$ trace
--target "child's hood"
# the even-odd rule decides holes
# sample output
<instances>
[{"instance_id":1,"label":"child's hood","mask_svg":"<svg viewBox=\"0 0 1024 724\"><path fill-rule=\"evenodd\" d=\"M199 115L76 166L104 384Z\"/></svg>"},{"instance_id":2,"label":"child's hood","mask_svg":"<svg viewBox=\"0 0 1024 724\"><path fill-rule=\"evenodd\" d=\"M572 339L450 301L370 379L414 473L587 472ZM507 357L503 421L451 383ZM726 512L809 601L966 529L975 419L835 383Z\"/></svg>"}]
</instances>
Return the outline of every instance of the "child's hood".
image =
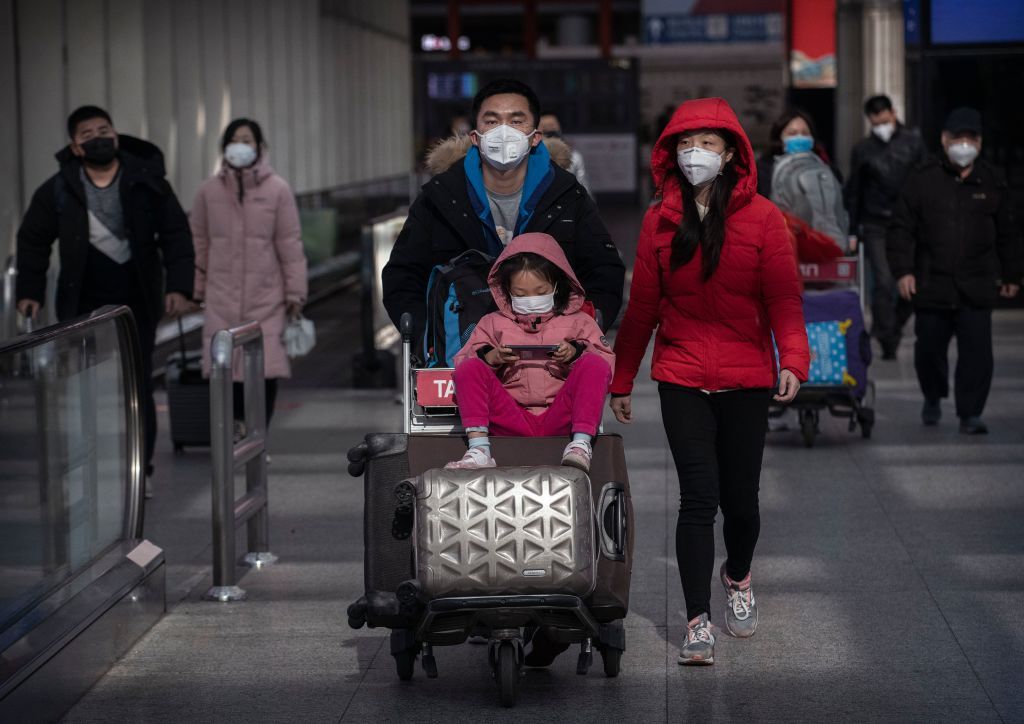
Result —
<instances>
[{"instance_id":1,"label":"child's hood","mask_svg":"<svg viewBox=\"0 0 1024 724\"><path fill-rule=\"evenodd\" d=\"M571 287L569 301L563 314L570 314L580 311L585 299L585 292L573 271L560 245L550 234L537 232L532 232L519 235L511 240L497 259L488 276L488 281L492 294L499 309L505 316L516 318L509 301L501 287L498 271L502 263L510 257L520 253L533 253L543 257L561 269L569 280Z\"/></svg>"}]
</instances>

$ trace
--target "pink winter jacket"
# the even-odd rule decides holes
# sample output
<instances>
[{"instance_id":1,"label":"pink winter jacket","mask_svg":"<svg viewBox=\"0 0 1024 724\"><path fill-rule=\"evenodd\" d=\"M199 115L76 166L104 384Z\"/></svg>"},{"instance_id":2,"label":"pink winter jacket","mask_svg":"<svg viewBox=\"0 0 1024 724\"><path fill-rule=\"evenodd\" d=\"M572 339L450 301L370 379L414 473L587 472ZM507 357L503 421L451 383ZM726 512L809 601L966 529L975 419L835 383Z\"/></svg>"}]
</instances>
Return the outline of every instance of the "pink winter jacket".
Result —
<instances>
[{"instance_id":1,"label":"pink winter jacket","mask_svg":"<svg viewBox=\"0 0 1024 724\"><path fill-rule=\"evenodd\" d=\"M614 371L614 354L593 317L580 311L585 299L584 291L558 242L550 235L543 233L525 233L513 239L497 259L488 277L490 288L499 310L484 317L474 330L466 344L455 357L455 366L478 356L478 351L485 346L497 347L507 345L554 345L566 341L584 342L584 354L598 354ZM570 280L571 292L566 310L562 314L549 313L542 315L521 316L512 311L511 304L500 286L498 270L502 262L514 255L530 251L544 257L564 271ZM551 360L541 361L522 361L501 367L496 370L504 386L517 402L534 414L539 414L549 407L565 381L571 367Z\"/></svg>"},{"instance_id":2,"label":"pink winter jacket","mask_svg":"<svg viewBox=\"0 0 1024 724\"><path fill-rule=\"evenodd\" d=\"M286 318L286 302L304 303L307 295L307 264L302 245L298 212L293 193L285 180L276 175L264 158L241 172L243 192L241 201L236 171L226 165L200 187L191 210L190 223L195 249L195 298L206 300L203 334L203 372L208 376L210 340L215 332L252 320L260 321L263 334L266 378L290 377L290 366L282 339ZM236 382L242 379L241 355L236 353L233 375Z\"/></svg>"}]
</instances>

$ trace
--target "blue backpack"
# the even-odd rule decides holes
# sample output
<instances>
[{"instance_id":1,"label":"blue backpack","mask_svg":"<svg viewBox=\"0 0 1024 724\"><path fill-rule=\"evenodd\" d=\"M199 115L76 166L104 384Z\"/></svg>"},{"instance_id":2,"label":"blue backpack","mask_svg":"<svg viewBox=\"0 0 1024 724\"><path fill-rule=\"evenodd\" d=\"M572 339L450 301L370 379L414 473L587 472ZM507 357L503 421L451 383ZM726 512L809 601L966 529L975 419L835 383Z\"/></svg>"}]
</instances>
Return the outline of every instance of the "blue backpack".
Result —
<instances>
[{"instance_id":1,"label":"blue backpack","mask_svg":"<svg viewBox=\"0 0 1024 724\"><path fill-rule=\"evenodd\" d=\"M483 316L498 310L487 280L494 258L477 250L469 250L455 257L446 264L436 266L432 269L427 286L427 319L424 337L424 357L427 367L453 367L455 356L464 345Z\"/></svg>"}]
</instances>

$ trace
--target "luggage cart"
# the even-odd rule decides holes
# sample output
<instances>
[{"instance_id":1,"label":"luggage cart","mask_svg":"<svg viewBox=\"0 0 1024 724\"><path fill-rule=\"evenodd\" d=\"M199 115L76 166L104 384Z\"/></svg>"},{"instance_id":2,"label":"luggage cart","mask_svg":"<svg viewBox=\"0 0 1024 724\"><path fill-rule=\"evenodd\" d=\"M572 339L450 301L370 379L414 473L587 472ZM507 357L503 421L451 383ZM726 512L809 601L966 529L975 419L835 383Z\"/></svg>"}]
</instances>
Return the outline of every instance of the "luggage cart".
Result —
<instances>
[{"instance_id":1,"label":"luggage cart","mask_svg":"<svg viewBox=\"0 0 1024 724\"><path fill-rule=\"evenodd\" d=\"M871 355L869 338L853 340L858 346L856 352L862 359L866 378L854 386L847 384L816 384L812 382L803 385L792 403L785 405L772 402L769 409L769 418L779 418L789 409L796 410L803 442L806 447L813 447L817 438L821 413L827 410L832 416L848 419L850 433L860 429L862 438L870 439L875 421L875 384L867 375ZM805 312L814 300L815 292L844 289L857 292L861 324L866 310L865 278L866 272L863 245L859 245L857 255L837 258L831 261L799 264L799 271L805 286L804 300ZM847 339L849 360L851 341Z\"/></svg>"},{"instance_id":2,"label":"luggage cart","mask_svg":"<svg viewBox=\"0 0 1024 724\"><path fill-rule=\"evenodd\" d=\"M514 706L525 661L525 631L542 629L550 641L578 644L577 674L586 675L592 665L594 649L601 655L605 676L617 677L626 643L623 622L627 612L633 548L633 514L621 436L600 434L594 441L594 455L589 476L597 585L585 596L561 593L525 594L511 589L496 595L471 595L428 599L414 573L415 477L463 454L466 444L453 393L452 369L414 369L411 360L411 317L403 315L401 327L403 346L402 374L403 432L372 434L349 452L349 473L364 480L365 595L347 609L352 628L385 626L391 629L390 644L400 680L412 679L417 657L428 679L439 676L432 646L464 644L471 635L487 638L488 661L504 707ZM498 460L515 460L518 466L547 466L561 454L566 438L491 438Z\"/></svg>"}]
</instances>

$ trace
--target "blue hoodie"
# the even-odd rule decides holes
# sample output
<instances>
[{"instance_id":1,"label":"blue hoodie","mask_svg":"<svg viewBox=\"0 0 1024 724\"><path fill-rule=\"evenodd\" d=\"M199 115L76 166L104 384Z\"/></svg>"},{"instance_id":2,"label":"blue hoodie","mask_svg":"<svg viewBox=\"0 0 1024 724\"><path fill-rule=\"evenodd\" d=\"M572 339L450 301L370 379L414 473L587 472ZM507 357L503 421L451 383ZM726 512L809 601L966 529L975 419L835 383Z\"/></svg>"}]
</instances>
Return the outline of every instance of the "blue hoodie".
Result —
<instances>
[{"instance_id":1,"label":"blue hoodie","mask_svg":"<svg viewBox=\"0 0 1024 724\"><path fill-rule=\"evenodd\" d=\"M555 174L549 153L544 143L539 143L531 152L527 160L528 167L522 190L519 213L512 237L523 233L539 202L551 184ZM483 180L479 149L475 146L471 146L463 161L470 201L484 228L484 234L490 247L490 253L496 257L505 248L496 232L495 225Z\"/></svg>"}]
</instances>

